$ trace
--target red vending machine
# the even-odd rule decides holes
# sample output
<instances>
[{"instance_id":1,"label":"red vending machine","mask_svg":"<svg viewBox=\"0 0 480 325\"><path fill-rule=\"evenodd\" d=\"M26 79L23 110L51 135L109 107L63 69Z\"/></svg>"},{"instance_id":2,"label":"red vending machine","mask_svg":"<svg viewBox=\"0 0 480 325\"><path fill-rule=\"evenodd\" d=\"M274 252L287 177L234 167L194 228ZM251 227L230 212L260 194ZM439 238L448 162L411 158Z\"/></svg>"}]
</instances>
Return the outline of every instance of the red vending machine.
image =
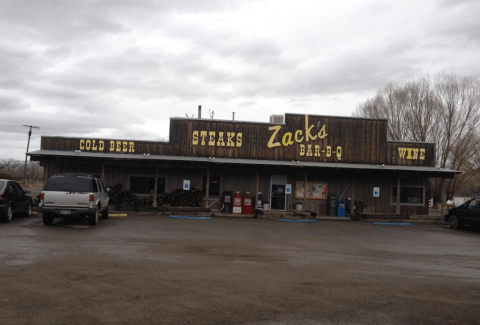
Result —
<instances>
[{"instance_id":1,"label":"red vending machine","mask_svg":"<svg viewBox=\"0 0 480 325\"><path fill-rule=\"evenodd\" d=\"M233 198L233 214L242 214L242 203L243 199L240 195L240 191L236 191L236 193L234 197Z\"/></svg>"},{"instance_id":2,"label":"red vending machine","mask_svg":"<svg viewBox=\"0 0 480 325\"><path fill-rule=\"evenodd\" d=\"M250 195L250 192L246 192L246 194L243 200L243 214L252 214L253 212L253 208L252 199Z\"/></svg>"}]
</instances>

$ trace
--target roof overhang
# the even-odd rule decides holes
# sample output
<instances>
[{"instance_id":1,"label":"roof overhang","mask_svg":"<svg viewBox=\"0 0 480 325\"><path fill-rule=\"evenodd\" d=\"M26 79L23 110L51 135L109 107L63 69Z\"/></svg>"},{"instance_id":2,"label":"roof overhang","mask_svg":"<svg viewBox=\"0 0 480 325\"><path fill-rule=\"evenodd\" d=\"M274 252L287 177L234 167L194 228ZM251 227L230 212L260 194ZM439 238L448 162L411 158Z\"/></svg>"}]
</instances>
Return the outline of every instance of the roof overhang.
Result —
<instances>
[{"instance_id":1,"label":"roof overhang","mask_svg":"<svg viewBox=\"0 0 480 325\"><path fill-rule=\"evenodd\" d=\"M115 161L135 161L152 162L156 161L183 162L195 162L205 164L253 165L260 166L294 167L313 168L360 171L377 171L402 172L420 173L430 177L437 177L452 178L455 174L459 174L462 172L436 167L413 166L401 165L375 165L363 164L341 163L319 162L290 161L272 160L265 160L234 158L196 157L177 156L155 155L143 154L145 155L131 154L107 153L96 153L76 151L46 150L40 150L27 153L31 158L31 160L40 161L50 158L72 158L95 159L103 159Z\"/></svg>"}]
</instances>

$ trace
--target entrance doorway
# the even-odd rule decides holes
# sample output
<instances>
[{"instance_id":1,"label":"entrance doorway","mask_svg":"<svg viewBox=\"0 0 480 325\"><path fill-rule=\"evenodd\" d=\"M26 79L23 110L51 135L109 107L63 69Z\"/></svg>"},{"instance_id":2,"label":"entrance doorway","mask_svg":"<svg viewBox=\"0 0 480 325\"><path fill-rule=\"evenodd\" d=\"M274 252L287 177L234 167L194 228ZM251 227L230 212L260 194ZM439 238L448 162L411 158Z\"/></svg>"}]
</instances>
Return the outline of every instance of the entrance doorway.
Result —
<instances>
[{"instance_id":1,"label":"entrance doorway","mask_svg":"<svg viewBox=\"0 0 480 325\"><path fill-rule=\"evenodd\" d=\"M286 210L287 203L286 202L287 197L285 191L286 193L287 176L271 175L271 210Z\"/></svg>"}]
</instances>

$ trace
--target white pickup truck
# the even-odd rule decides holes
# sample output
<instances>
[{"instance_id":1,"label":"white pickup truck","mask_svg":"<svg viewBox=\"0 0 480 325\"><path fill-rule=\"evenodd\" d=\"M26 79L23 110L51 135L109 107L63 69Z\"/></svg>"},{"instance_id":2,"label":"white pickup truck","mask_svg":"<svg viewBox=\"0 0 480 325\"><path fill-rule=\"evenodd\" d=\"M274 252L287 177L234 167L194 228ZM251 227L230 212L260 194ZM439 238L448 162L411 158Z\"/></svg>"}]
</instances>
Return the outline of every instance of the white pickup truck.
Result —
<instances>
[{"instance_id":1,"label":"white pickup truck","mask_svg":"<svg viewBox=\"0 0 480 325\"><path fill-rule=\"evenodd\" d=\"M97 177L89 175L54 175L48 180L43 189L40 196L39 210L43 213L43 223L46 225L52 225L55 218L61 217L64 218L87 218L90 225L94 225L98 224L100 212L103 219L108 219L109 188L105 189L101 181Z\"/></svg>"}]
</instances>

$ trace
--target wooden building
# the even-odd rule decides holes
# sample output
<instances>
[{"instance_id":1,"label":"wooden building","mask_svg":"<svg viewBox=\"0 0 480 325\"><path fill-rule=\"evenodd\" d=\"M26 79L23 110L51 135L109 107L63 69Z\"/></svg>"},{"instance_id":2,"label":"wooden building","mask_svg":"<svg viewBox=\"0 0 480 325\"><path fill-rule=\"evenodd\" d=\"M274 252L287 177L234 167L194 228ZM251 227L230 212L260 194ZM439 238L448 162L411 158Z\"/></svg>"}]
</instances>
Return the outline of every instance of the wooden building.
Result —
<instances>
[{"instance_id":1,"label":"wooden building","mask_svg":"<svg viewBox=\"0 0 480 325\"><path fill-rule=\"evenodd\" d=\"M301 203L304 209L326 216L330 213L330 197L334 196L349 203L362 200L365 213L410 214L428 214L428 201L430 197L428 178L452 178L457 171L435 168L435 143L391 141L387 139L387 119L378 119L290 114L271 117L272 123L266 123L184 118L171 118L169 142L164 142L111 139L52 137L41 136L41 150L28 153L33 161L40 161L45 168L45 179L55 174L76 172L100 175L106 185L123 184L124 188L141 195L157 194L181 189L185 180L190 181L191 187L201 189L204 207L220 208L222 191L239 191L243 196L248 190L253 195L260 192L272 210L294 209Z\"/></svg>"}]
</instances>

